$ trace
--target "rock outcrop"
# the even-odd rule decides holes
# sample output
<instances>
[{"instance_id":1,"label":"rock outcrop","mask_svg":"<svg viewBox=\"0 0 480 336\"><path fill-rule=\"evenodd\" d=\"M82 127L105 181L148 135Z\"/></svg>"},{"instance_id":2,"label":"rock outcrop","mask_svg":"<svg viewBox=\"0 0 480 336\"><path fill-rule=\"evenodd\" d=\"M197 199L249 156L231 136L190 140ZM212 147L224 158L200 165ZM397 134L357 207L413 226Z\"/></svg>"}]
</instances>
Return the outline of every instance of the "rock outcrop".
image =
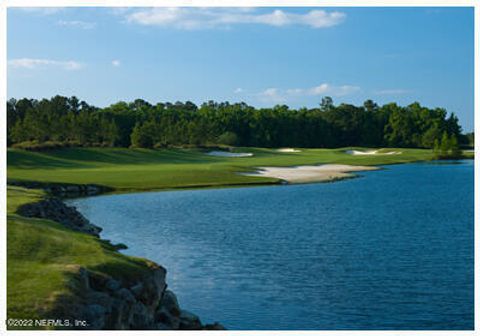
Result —
<instances>
[{"instance_id":1,"label":"rock outcrop","mask_svg":"<svg viewBox=\"0 0 480 336\"><path fill-rule=\"evenodd\" d=\"M72 230L94 235L98 237L102 229L99 227L93 224L72 206L68 206L58 198L47 198L38 202L26 204L20 207L17 211L21 216L48 219L57 222Z\"/></svg>"},{"instance_id":2,"label":"rock outcrop","mask_svg":"<svg viewBox=\"0 0 480 336\"><path fill-rule=\"evenodd\" d=\"M80 184L62 183L42 182L34 181L12 180L8 180L8 184L10 185L22 187L29 189L42 189L46 191L49 195L65 198L75 197L90 196L94 196L113 191L113 189L109 187L95 184Z\"/></svg>"},{"instance_id":3,"label":"rock outcrop","mask_svg":"<svg viewBox=\"0 0 480 336\"><path fill-rule=\"evenodd\" d=\"M75 289L78 293L77 298L59 298L58 307L53 309L53 314L69 320L83 321L86 323L75 326L76 329L104 330L225 330L219 323L203 325L199 317L192 313L181 309L174 293L167 289L166 279L166 270L162 267L152 263L150 271L139 280L131 284L122 283L122 281L97 273L91 272L83 268L78 269Z\"/></svg>"}]
</instances>

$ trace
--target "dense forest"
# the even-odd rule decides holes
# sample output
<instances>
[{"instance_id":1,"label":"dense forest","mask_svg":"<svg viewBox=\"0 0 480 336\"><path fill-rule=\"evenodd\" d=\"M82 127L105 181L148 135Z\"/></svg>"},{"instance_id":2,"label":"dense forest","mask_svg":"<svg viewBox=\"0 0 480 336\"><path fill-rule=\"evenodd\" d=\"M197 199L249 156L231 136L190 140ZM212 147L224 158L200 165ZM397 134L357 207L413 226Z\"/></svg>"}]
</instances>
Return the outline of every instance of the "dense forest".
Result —
<instances>
[{"instance_id":1,"label":"dense forest","mask_svg":"<svg viewBox=\"0 0 480 336\"><path fill-rule=\"evenodd\" d=\"M393 103L380 106L368 99L361 107L348 104L335 105L330 97L324 97L317 108L292 109L285 105L278 105L271 108L256 108L243 103L219 103L211 101L198 106L191 102L161 103L154 105L140 99L130 102L119 102L104 108L99 108L73 97L56 96L50 99L37 100L24 98L19 100L11 99L7 102L7 138L9 146L31 148L53 145L58 146L108 146L153 148L175 146L194 146L225 145L267 147L324 147L328 148L351 146L432 148L441 146L442 139L461 144L469 144L469 137L463 134L457 118L453 113L449 115L444 108L427 108L416 102L404 107Z\"/></svg>"}]
</instances>

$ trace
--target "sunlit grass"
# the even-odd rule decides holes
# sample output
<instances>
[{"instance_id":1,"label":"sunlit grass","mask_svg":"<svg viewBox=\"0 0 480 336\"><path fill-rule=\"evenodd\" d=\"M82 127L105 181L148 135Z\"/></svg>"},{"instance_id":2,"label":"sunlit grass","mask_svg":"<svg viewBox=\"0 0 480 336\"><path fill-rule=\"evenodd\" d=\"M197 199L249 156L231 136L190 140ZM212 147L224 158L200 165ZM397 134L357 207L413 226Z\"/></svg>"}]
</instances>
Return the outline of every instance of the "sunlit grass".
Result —
<instances>
[{"instance_id":1,"label":"sunlit grass","mask_svg":"<svg viewBox=\"0 0 480 336\"><path fill-rule=\"evenodd\" d=\"M236 151L254 153L252 157L237 158L217 157L206 155L203 151L196 149L166 149L158 150L111 148L77 148L38 153L16 150L8 150L8 179L51 182L105 185L119 190L145 190L169 188L204 187L231 185L273 183L276 179L238 175L238 172L251 171L260 166L289 166L309 164L338 163L357 165L383 165L433 159L432 151L423 149L389 149L389 151L400 151L400 155L380 155L356 156L345 153L350 148L334 149L303 149L297 153L281 153L274 149L250 148L237 148Z\"/></svg>"}]
</instances>

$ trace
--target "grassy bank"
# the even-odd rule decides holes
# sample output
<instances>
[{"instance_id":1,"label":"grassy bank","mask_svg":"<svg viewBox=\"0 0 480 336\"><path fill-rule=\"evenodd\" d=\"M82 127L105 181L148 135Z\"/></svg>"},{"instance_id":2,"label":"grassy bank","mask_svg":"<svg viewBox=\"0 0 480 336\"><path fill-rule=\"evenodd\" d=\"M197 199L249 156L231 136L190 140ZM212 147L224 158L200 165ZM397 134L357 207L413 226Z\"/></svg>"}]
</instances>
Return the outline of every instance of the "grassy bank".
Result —
<instances>
[{"instance_id":1,"label":"grassy bank","mask_svg":"<svg viewBox=\"0 0 480 336\"><path fill-rule=\"evenodd\" d=\"M236 173L251 171L260 166L289 166L310 164L337 163L356 165L382 165L427 160L432 160L432 151L419 149L388 149L388 151L400 151L400 155L351 155L344 152L348 149L303 149L297 153L281 153L273 149L251 148L237 148L236 151L254 153L252 157L237 158L217 157L206 155L203 151L196 149L166 149L162 150L105 148L75 148L43 152L31 152L19 150L8 150L8 178L19 180L85 184L97 184L111 187L119 191L195 187L274 183L278 181L271 178L242 176Z\"/></svg>"},{"instance_id":2,"label":"grassy bank","mask_svg":"<svg viewBox=\"0 0 480 336\"><path fill-rule=\"evenodd\" d=\"M78 297L78 274L80 266L98 274L104 274L131 281L147 271L147 261L143 259L128 257L117 252L107 243L90 235L74 232L53 221L22 217L15 212L23 204L38 201L44 197L43 192L36 190L28 190L16 187L8 187L7 194L7 261L7 318L29 319L42 318L56 318L47 313L53 309L62 310L59 299L66 299L64 309L73 304Z\"/></svg>"}]
</instances>

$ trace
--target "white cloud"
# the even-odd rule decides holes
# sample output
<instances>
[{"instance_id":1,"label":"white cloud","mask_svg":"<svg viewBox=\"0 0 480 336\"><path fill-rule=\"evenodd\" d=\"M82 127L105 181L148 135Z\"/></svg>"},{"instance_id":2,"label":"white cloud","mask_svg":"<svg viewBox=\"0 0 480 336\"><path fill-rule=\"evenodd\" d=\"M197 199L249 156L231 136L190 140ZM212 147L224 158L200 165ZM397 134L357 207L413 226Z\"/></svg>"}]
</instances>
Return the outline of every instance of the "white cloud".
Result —
<instances>
[{"instance_id":1,"label":"white cloud","mask_svg":"<svg viewBox=\"0 0 480 336\"><path fill-rule=\"evenodd\" d=\"M9 65L15 68L20 68L33 69L43 67L57 67L61 68L65 70L78 70L83 68L83 64L75 61L61 61L45 59L20 58L19 58L17 59L13 59L8 61Z\"/></svg>"},{"instance_id":2,"label":"white cloud","mask_svg":"<svg viewBox=\"0 0 480 336\"><path fill-rule=\"evenodd\" d=\"M260 24L278 27L292 25L301 25L313 28L325 28L334 26L343 22L346 17L345 13L336 11L312 10L304 14L293 13L277 9L267 13L259 13L250 8L218 8L214 9L210 8L157 8L143 9L126 14L126 18L127 22L151 26L173 27L179 29L188 29L186 30L217 28L227 28L239 24Z\"/></svg>"},{"instance_id":3,"label":"white cloud","mask_svg":"<svg viewBox=\"0 0 480 336\"><path fill-rule=\"evenodd\" d=\"M57 25L62 26L76 28L83 29L87 30L92 29L96 27L96 23L93 22L77 21L78 20L68 21L61 20L57 22Z\"/></svg>"},{"instance_id":4,"label":"white cloud","mask_svg":"<svg viewBox=\"0 0 480 336\"><path fill-rule=\"evenodd\" d=\"M323 83L317 86L308 88L293 88L287 89L269 88L254 95L263 102L278 103L285 102L293 98L313 96L335 96L337 97L344 96L356 93L360 91L360 87L351 85L344 85L338 86L327 83Z\"/></svg>"},{"instance_id":5,"label":"white cloud","mask_svg":"<svg viewBox=\"0 0 480 336\"><path fill-rule=\"evenodd\" d=\"M381 90L378 90L374 91L375 94L380 95L399 95L404 94L409 92L409 90L401 89L385 89Z\"/></svg>"},{"instance_id":6,"label":"white cloud","mask_svg":"<svg viewBox=\"0 0 480 336\"><path fill-rule=\"evenodd\" d=\"M18 10L35 14L45 16L52 15L62 11L66 8L64 7L19 7L14 9Z\"/></svg>"},{"instance_id":7,"label":"white cloud","mask_svg":"<svg viewBox=\"0 0 480 336\"><path fill-rule=\"evenodd\" d=\"M263 91L257 94L256 95L259 100L263 102L270 103L281 103L286 102L287 98L285 94L282 91L277 88L268 88Z\"/></svg>"},{"instance_id":8,"label":"white cloud","mask_svg":"<svg viewBox=\"0 0 480 336\"><path fill-rule=\"evenodd\" d=\"M334 26L339 24L343 22L346 17L346 13L336 11L332 12L328 12L321 10L312 10L307 14L302 16L297 14L297 17L302 23L310 26L314 28L322 28Z\"/></svg>"},{"instance_id":9,"label":"white cloud","mask_svg":"<svg viewBox=\"0 0 480 336\"><path fill-rule=\"evenodd\" d=\"M346 85L337 86L331 85L327 83L323 83L318 86L311 88L307 90L307 95L317 96L320 95L345 96L346 95L352 94L359 91L360 89L358 86Z\"/></svg>"},{"instance_id":10,"label":"white cloud","mask_svg":"<svg viewBox=\"0 0 480 336\"><path fill-rule=\"evenodd\" d=\"M118 67L122 64L121 63L120 60L115 60L117 59L113 60L112 60L111 64L113 65L111 66Z\"/></svg>"},{"instance_id":11,"label":"white cloud","mask_svg":"<svg viewBox=\"0 0 480 336\"><path fill-rule=\"evenodd\" d=\"M234 91L234 93L239 94L244 92L244 89L243 89L239 87L240 88L236 88Z\"/></svg>"}]
</instances>

